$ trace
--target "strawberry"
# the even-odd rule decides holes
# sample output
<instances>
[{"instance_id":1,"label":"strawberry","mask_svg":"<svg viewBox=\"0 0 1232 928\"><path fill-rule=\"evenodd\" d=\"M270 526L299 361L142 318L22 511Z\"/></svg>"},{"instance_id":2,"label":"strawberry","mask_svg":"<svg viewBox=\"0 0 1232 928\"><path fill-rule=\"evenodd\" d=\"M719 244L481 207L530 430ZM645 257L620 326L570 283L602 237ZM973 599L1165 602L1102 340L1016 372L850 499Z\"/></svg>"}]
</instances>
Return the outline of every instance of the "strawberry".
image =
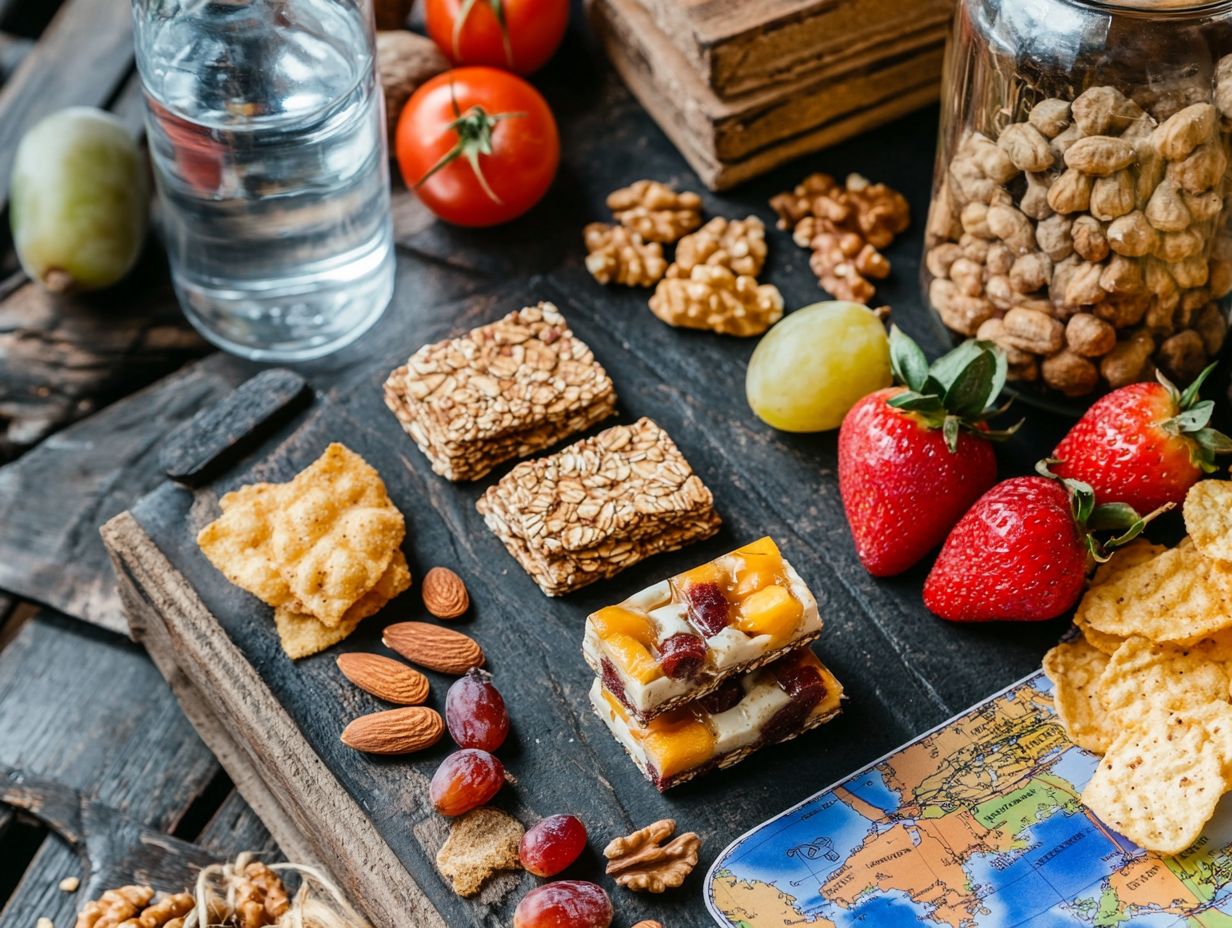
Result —
<instances>
[{"instance_id":1,"label":"strawberry","mask_svg":"<svg viewBox=\"0 0 1232 928\"><path fill-rule=\"evenodd\" d=\"M921 349L895 326L890 335L891 364L902 386L877 391L859 401L844 418L838 440L838 474L840 491L859 560L874 576L890 576L908 569L936 547L975 499L996 481L996 464L990 440L1006 437L1010 432L990 432L984 421L999 410L992 407L1006 379L1005 355L989 343L968 341L929 366Z\"/></svg>"},{"instance_id":2,"label":"strawberry","mask_svg":"<svg viewBox=\"0 0 1232 928\"><path fill-rule=\"evenodd\" d=\"M1120 503L1097 506L1091 487L1077 480L1062 480L1049 473L1047 460L1038 466L1041 475L1006 479L984 494L952 530L924 584L924 602L928 609L943 619L966 622L1000 620L1038 621L1057 617L1075 604L1084 589L1086 573L1094 561L1107 559L1106 552L1135 538L1153 515L1142 519L1132 508ZM1100 545L1091 533L1103 529L1121 529L1121 535Z\"/></svg>"},{"instance_id":3,"label":"strawberry","mask_svg":"<svg viewBox=\"0 0 1232 928\"><path fill-rule=\"evenodd\" d=\"M1182 503L1188 489L1205 473L1215 471L1214 456L1232 452L1232 440L1208 426L1214 406L1211 400L1198 401L1200 387L1215 365L1211 365L1182 393L1160 373L1157 382L1138 382L1111 392L1094 403L1057 446L1052 456L1059 460L1053 470L1059 475L1088 483L1102 502L1123 502L1145 513L1168 503Z\"/></svg>"}]
</instances>

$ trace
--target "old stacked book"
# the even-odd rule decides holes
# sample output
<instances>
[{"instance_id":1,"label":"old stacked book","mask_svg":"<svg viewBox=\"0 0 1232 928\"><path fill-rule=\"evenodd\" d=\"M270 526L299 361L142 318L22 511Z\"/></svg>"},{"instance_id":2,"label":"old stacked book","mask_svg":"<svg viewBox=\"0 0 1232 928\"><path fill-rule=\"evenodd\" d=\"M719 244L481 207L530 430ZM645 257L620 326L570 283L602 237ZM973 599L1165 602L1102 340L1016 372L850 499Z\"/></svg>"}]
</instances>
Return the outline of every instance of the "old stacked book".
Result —
<instances>
[{"instance_id":1,"label":"old stacked book","mask_svg":"<svg viewBox=\"0 0 1232 928\"><path fill-rule=\"evenodd\" d=\"M918 0L906 6L897 0L589 0L591 20L616 70L710 189L723 189L764 172L789 159L826 147L937 99L944 46L953 7L953 0Z\"/></svg>"}]
</instances>

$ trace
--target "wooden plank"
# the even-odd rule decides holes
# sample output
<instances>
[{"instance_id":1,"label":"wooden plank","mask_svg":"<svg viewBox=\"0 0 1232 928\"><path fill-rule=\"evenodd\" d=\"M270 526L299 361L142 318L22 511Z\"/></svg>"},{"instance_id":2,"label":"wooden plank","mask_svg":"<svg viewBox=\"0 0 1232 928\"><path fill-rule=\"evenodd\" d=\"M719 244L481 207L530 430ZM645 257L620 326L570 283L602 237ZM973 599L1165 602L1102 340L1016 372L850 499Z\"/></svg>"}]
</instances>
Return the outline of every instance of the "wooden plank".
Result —
<instances>
[{"instance_id":1,"label":"wooden plank","mask_svg":"<svg viewBox=\"0 0 1232 928\"><path fill-rule=\"evenodd\" d=\"M129 0L66 0L31 54L27 56L0 92L0 178L10 176L18 141L27 129L47 115L69 105L103 105L108 101L132 66L132 12ZM0 206L4 205L7 195L7 183L0 192Z\"/></svg>"},{"instance_id":2,"label":"wooden plank","mask_svg":"<svg viewBox=\"0 0 1232 928\"><path fill-rule=\"evenodd\" d=\"M907 16L899 0L760 0L756 2L730 3L719 0L637 0L681 52L690 70L697 71L706 85L725 98L790 84L825 71L901 50L905 33L922 28L948 28L954 0L929 0L913 3Z\"/></svg>"},{"instance_id":3,"label":"wooden plank","mask_svg":"<svg viewBox=\"0 0 1232 928\"><path fill-rule=\"evenodd\" d=\"M96 529L106 519L124 509L163 480L156 451L167 434L205 406L224 396L251 372L251 366L216 353L54 435L22 457L0 469L0 586L92 623L127 634L127 627L116 596L109 563Z\"/></svg>"},{"instance_id":4,"label":"wooden plank","mask_svg":"<svg viewBox=\"0 0 1232 928\"><path fill-rule=\"evenodd\" d=\"M263 855L269 859L278 853L277 845L257 814L238 792L233 791L227 797L195 840L196 843L219 856L230 857L246 850Z\"/></svg>"}]
</instances>

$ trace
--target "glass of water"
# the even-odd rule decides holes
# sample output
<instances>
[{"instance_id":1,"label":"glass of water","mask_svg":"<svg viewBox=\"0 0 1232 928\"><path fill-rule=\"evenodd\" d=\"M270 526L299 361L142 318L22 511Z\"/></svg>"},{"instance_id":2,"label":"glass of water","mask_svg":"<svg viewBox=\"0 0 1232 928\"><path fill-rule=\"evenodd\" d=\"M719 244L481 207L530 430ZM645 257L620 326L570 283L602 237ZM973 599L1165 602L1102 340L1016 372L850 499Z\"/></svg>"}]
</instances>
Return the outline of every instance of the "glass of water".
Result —
<instances>
[{"instance_id":1,"label":"glass of water","mask_svg":"<svg viewBox=\"0 0 1232 928\"><path fill-rule=\"evenodd\" d=\"M169 255L176 291L187 317L204 336L227 351L256 360L296 360L322 356L356 339L378 319L392 296L394 271L383 100L375 69L371 0L133 0L137 61L147 101L147 130L159 195L159 225Z\"/></svg>"}]
</instances>

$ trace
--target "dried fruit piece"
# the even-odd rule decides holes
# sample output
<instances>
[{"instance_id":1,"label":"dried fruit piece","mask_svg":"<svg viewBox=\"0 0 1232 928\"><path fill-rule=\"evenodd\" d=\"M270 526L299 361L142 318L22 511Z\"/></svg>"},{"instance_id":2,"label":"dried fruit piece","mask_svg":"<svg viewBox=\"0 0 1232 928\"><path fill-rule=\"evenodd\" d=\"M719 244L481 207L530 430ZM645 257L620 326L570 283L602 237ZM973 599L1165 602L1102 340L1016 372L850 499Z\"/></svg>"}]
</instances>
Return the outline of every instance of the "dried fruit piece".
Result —
<instances>
[{"instance_id":1,"label":"dried fruit piece","mask_svg":"<svg viewBox=\"0 0 1232 928\"><path fill-rule=\"evenodd\" d=\"M706 712L712 715L717 715L734 707L743 699L745 692L739 676L733 676L724 681L717 689L698 700L698 704Z\"/></svg>"},{"instance_id":2,"label":"dried fruit piece","mask_svg":"<svg viewBox=\"0 0 1232 928\"><path fill-rule=\"evenodd\" d=\"M587 832L582 822L576 816L559 814L544 818L527 830L521 841L519 855L522 866L529 872L540 877L554 876L570 866L581 854L587 844Z\"/></svg>"},{"instance_id":3,"label":"dried fruit piece","mask_svg":"<svg viewBox=\"0 0 1232 928\"><path fill-rule=\"evenodd\" d=\"M403 622L389 626L385 629L382 640L385 645L412 662L439 672L460 675L470 669L483 666L485 660L481 648L473 639L461 632L421 622Z\"/></svg>"},{"instance_id":4,"label":"dried fruit piece","mask_svg":"<svg viewBox=\"0 0 1232 928\"><path fill-rule=\"evenodd\" d=\"M707 649L705 643L700 637L686 633L677 633L664 640L659 647L659 663L667 677L674 679L692 679L704 666Z\"/></svg>"},{"instance_id":5,"label":"dried fruit piece","mask_svg":"<svg viewBox=\"0 0 1232 928\"><path fill-rule=\"evenodd\" d=\"M451 737L461 748L476 748L491 752L499 749L507 737L510 722L503 698L491 681L491 674L479 669L472 669L452 684L447 694L445 708L445 719Z\"/></svg>"},{"instance_id":6,"label":"dried fruit piece","mask_svg":"<svg viewBox=\"0 0 1232 928\"><path fill-rule=\"evenodd\" d=\"M457 816L484 805L494 797L505 781L504 767L498 759L486 751L475 749L464 749L447 756L438 767L431 780L429 794L437 811L446 816Z\"/></svg>"},{"instance_id":7,"label":"dried fruit piece","mask_svg":"<svg viewBox=\"0 0 1232 928\"><path fill-rule=\"evenodd\" d=\"M689 832L667 841L676 829L675 820L664 819L610 842L602 853L608 860L605 873L613 876L618 885L631 890L657 893L680 886L697 863L701 840L695 833Z\"/></svg>"},{"instance_id":8,"label":"dried fruit piece","mask_svg":"<svg viewBox=\"0 0 1232 928\"><path fill-rule=\"evenodd\" d=\"M469 609L469 596L464 582L455 572L445 567L433 567L426 574L422 583L422 596L425 607L430 614L444 620L457 619Z\"/></svg>"},{"instance_id":9,"label":"dried fruit piece","mask_svg":"<svg viewBox=\"0 0 1232 928\"><path fill-rule=\"evenodd\" d=\"M707 637L715 637L731 624L731 606L723 592L716 583L693 583L688 588L689 614L692 621Z\"/></svg>"},{"instance_id":10,"label":"dried fruit piece","mask_svg":"<svg viewBox=\"0 0 1232 928\"><path fill-rule=\"evenodd\" d=\"M513 928L609 928L613 917L612 903L605 890L593 883L581 881L559 881L537 887L526 894L519 903L514 914Z\"/></svg>"},{"instance_id":11,"label":"dried fruit piece","mask_svg":"<svg viewBox=\"0 0 1232 928\"><path fill-rule=\"evenodd\" d=\"M378 698L398 705L415 706L423 703L429 692L429 682L423 674L397 661L380 655L365 653L351 653L340 655L337 659L337 667L352 684Z\"/></svg>"},{"instance_id":12,"label":"dried fruit piece","mask_svg":"<svg viewBox=\"0 0 1232 928\"><path fill-rule=\"evenodd\" d=\"M342 742L353 749L367 753L383 755L394 755L410 753L431 747L440 739L445 730L443 721L438 713L430 708L418 706L373 713L357 718L344 729L341 736Z\"/></svg>"}]
</instances>

